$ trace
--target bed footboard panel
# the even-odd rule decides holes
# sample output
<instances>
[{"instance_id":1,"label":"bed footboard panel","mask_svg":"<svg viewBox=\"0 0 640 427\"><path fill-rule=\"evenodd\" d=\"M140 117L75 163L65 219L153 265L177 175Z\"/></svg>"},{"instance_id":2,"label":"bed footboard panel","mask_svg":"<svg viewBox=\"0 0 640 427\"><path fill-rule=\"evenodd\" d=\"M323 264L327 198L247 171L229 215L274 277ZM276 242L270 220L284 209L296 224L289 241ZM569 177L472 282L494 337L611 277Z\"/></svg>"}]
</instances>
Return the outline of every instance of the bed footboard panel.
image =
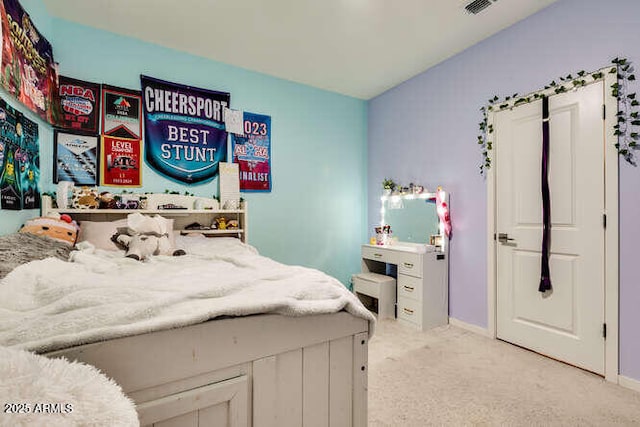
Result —
<instances>
[{"instance_id":1,"label":"bed footboard panel","mask_svg":"<svg viewBox=\"0 0 640 427\"><path fill-rule=\"evenodd\" d=\"M364 333L349 336L320 343L289 352L263 358L253 362L253 425L257 427L306 426L366 426L367 360L367 345L368 335Z\"/></svg>"},{"instance_id":2,"label":"bed footboard panel","mask_svg":"<svg viewBox=\"0 0 640 427\"><path fill-rule=\"evenodd\" d=\"M168 427L173 425L188 426L223 425L234 426L367 426L367 370L368 322L342 312L335 314L295 318L273 315L264 315L221 320L172 330L162 331L86 345L49 353L49 358L62 356L94 365L121 385L126 394L135 401L142 426Z\"/></svg>"}]
</instances>

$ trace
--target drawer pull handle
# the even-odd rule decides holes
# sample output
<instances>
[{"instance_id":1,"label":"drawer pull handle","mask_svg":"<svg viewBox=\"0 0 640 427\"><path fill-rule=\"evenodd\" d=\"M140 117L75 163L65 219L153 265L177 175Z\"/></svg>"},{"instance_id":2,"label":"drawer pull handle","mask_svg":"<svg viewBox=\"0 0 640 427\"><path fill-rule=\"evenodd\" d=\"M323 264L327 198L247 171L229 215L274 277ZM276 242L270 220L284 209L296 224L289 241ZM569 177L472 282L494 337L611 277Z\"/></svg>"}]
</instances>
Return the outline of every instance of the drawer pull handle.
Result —
<instances>
[{"instance_id":1,"label":"drawer pull handle","mask_svg":"<svg viewBox=\"0 0 640 427\"><path fill-rule=\"evenodd\" d=\"M374 253L374 257L378 258L382 257L382 254L378 253Z\"/></svg>"},{"instance_id":2,"label":"drawer pull handle","mask_svg":"<svg viewBox=\"0 0 640 427\"><path fill-rule=\"evenodd\" d=\"M403 284L404 289L410 292L413 292L415 288L413 287L408 286L404 285Z\"/></svg>"},{"instance_id":3,"label":"drawer pull handle","mask_svg":"<svg viewBox=\"0 0 640 427\"><path fill-rule=\"evenodd\" d=\"M409 263L405 262L403 263L406 268L413 268L414 264L413 263Z\"/></svg>"},{"instance_id":4,"label":"drawer pull handle","mask_svg":"<svg viewBox=\"0 0 640 427\"><path fill-rule=\"evenodd\" d=\"M411 315L413 315L414 312L415 311L407 308L403 308L403 311L408 314Z\"/></svg>"}]
</instances>

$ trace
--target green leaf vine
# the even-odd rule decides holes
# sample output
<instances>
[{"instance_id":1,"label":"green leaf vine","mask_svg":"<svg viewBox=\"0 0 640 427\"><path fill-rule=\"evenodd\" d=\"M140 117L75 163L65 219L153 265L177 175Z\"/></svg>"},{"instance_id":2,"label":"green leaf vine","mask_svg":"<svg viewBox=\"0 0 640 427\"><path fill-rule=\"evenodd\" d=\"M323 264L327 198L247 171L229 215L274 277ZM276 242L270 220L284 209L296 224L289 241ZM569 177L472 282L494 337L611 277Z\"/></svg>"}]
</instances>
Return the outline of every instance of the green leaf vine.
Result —
<instances>
[{"instance_id":1,"label":"green leaf vine","mask_svg":"<svg viewBox=\"0 0 640 427\"><path fill-rule=\"evenodd\" d=\"M610 62L614 65L607 71L611 74L617 74L617 82L611 85L611 93L618 101L617 121L614 127L614 135L619 138L615 145L619 154L629 163L636 166L635 151L639 149L638 141L640 140L640 115L639 111L640 101L635 92L630 92L628 84L636 79L632 62L625 58L615 58ZM502 98L495 96L488 100L488 105L481 107L482 120L479 124L479 134L476 141L480 147L483 158L480 168L480 174L484 175L492 164L490 155L494 130L492 125L488 123L488 113L495 111L500 111L538 100L544 96L565 93L604 78L604 71L589 72L582 70L574 74L570 74L553 81L546 85L543 90L526 96L519 96L518 93Z\"/></svg>"}]
</instances>

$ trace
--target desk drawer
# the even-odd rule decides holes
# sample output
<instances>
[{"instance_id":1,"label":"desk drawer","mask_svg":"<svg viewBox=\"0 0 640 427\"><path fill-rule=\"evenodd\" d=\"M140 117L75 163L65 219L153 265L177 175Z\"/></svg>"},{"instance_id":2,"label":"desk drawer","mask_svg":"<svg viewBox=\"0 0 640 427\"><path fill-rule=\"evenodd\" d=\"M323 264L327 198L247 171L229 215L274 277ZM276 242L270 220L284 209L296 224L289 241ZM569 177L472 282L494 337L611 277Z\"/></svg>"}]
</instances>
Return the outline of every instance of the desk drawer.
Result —
<instances>
[{"instance_id":1,"label":"desk drawer","mask_svg":"<svg viewBox=\"0 0 640 427\"><path fill-rule=\"evenodd\" d=\"M422 316L421 305L418 301L411 299L406 298L398 297L398 308L397 310L398 318L412 323L420 327L422 322L421 323Z\"/></svg>"},{"instance_id":2,"label":"desk drawer","mask_svg":"<svg viewBox=\"0 0 640 427\"><path fill-rule=\"evenodd\" d=\"M398 256L394 251L380 247L381 248L376 247L362 246L362 258L367 259L393 264L397 264Z\"/></svg>"},{"instance_id":3,"label":"desk drawer","mask_svg":"<svg viewBox=\"0 0 640 427\"><path fill-rule=\"evenodd\" d=\"M402 274L399 274L397 278L398 282L397 287L397 292L398 298L405 298L412 299L418 301L422 301L422 288L423 286L422 279Z\"/></svg>"},{"instance_id":4,"label":"desk drawer","mask_svg":"<svg viewBox=\"0 0 640 427\"><path fill-rule=\"evenodd\" d=\"M422 258L419 254L409 253L405 253L399 261L398 259L398 274L404 274L416 277L422 277Z\"/></svg>"}]
</instances>

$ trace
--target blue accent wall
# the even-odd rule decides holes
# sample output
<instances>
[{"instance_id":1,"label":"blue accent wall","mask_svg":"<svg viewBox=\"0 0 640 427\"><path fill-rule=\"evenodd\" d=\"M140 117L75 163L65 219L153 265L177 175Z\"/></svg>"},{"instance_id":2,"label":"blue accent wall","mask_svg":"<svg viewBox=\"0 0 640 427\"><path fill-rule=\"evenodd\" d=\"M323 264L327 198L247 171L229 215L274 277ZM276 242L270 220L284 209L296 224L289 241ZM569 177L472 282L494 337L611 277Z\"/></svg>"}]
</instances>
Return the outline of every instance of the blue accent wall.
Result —
<instances>
[{"instance_id":1,"label":"blue accent wall","mask_svg":"<svg viewBox=\"0 0 640 427\"><path fill-rule=\"evenodd\" d=\"M477 144L478 123L483 119L479 110L493 95L506 96L515 93L525 94L539 89L552 80L580 70L591 71L610 65L610 60L618 56L630 58L638 71L640 66L640 3L636 0L561 0L547 8L373 99L369 103L369 134L368 225L378 222L380 185L384 177L392 177L404 183L412 182L426 185L431 189L440 184L450 192L451 216L454 228L450 251L450 316L483 327L487 327L487 222L486 183L479 173L482 157ZM640 169L621 161L620 169L620 374L640 380L640 267L637 260L640 249ZM637 83L629 86L632 92L640 89Z\"/></svg>"},{"instance_id":2,"label":"blue accent wall","mask_svg":"<svg viewBox=\"0 0 640 427\"><path fill-rule=\"evenodd\" d=\"M208 89L231 92L231 107L268 115L272 118L272 193L243 193L249 204L249 241L264 255L284 263L317 268L336 277L346 285L352 274L360 270L360 244L365 240L364 225L366 214L366 169L367 105L364 101L238 68L134 39L80 25L50 16L40 0L26 0L22 3L44 35L52 42L61 73L76 78L136 89L140 88L140 74ZM145 164L142 191L162 192L166 189L210 197L217 194L217 180L202 185L184 186L161 177ZM41 124L42 190L53 190L51 165L52 159L52 134L45 124ZM0 234L16 231L24 219L39 214L33 210L16 213L0 211Z\"/></svg>"}]
</instances>

